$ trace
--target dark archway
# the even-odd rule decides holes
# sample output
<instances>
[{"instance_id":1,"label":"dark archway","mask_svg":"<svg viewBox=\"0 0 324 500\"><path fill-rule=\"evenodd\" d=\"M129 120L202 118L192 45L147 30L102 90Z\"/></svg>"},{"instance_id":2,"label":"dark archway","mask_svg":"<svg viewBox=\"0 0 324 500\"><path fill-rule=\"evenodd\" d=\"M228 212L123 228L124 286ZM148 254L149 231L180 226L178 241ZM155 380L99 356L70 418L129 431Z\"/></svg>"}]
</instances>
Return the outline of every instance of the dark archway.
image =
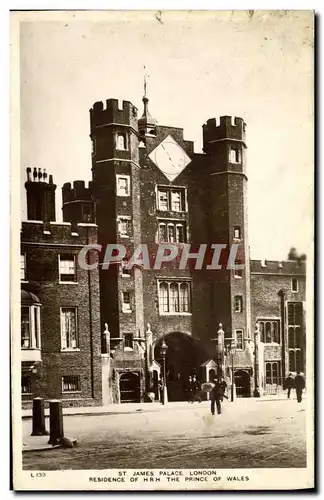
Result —
<instances>
[{"instance_id":1,"label":"dark archway","mask_svg":"<svg viewBox=\"0 0 324 500\"><path fill-rule=\"evenodd\" d=\"M139 373L133 372L125 372L120 375L120 402L123 403L136 402L136 403L140 402L140 377Z\"/></svg>"},{"instance_id":2,"label":"dark archway","mask_svg":"<svg viewBox=\"0 0 324 500\"><path fill-rule=\"evenodd\" d=\"M234 376L236 389L236 393L237 397L250 397L250 376L248 372L243 370L236 370Z\"/></svg>"},{"instance_id":3,"label":"dark archway","mask_svg":"<svg viewBox=\"0 0 324 500\"><path fill-rule=\"evenodd\" d=\"M166 357L166 378L169 401L185 401L188 397L187 389L189 376L196 375L199 379L200 371L200 365L204 359L205 354L202 350L200 342L188 335L180 333L171 333L158 340L154 349L154 354L155 360L162 366L161 375L163 377L163 362L160 351L163 338L168 346Z\"/></svg>"}]
</instances>

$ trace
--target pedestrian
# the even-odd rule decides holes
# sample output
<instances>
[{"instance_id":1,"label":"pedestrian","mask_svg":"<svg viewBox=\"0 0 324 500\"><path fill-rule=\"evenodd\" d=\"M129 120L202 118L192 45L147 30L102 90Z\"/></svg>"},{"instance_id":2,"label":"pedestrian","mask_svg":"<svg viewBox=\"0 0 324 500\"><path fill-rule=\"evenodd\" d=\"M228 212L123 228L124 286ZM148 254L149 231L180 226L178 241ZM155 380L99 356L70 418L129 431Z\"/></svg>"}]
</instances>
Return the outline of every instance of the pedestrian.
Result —
<instances>
[{"instance_id":1,"label":"pedestrian","mask_svg":"<svg viewBox=\"0 0 324 500\"><path fill-rule=\"evenodd\" d=\"M220 377L220 383L222 390L223 394L221 402L222 400L223 402L223 397L225 396L226 398L225 393L226 388L227 390L227 385L225 379L222 377Z\"/></svg>"},{"instance_id":2,"label":"pedestrian","mask_svg":"<svg viewBox=\"0 0 324 500\"><path fill-rule=\"evenodd\" d=\"M158 387L159 391L160 399L161 404L164 404L164 379L161 377L158 382Z\"/></svg>"},{"instance_id":3,"label":"pedestrian","mask_svg":"<svg viewBox=\"0 0 324 500\"><path fill-rule=\"evenodd\" d=\"M192 380L193 394L192 398L193 402L197 400L200 404L201 402L201 397L200 384L196 377L196 375L193 375Z\"/></svg>"},{"instance_id":4,"label":"pedestrian","mask_svg":"<svg viewBox=\"0 0 324 500\"><path fill-rule=\"evenodd\" d=\"M287 389L287 396L289 400L290 398L291 388L292 390L295 386L295 381L292 373L289 373L289 374L285 381L284 385L284 389Z\"/></svg>"},{"instance_id":5,"label":"pedestrian","mask_svg":"<svg viewBox=\"0 0 324 500\"><path fill-rule=\"evenodd\" d=\"M221 401L223 400L224 394L223 386L221 382L218 378L214 378L214 386L211 391L210 393L211 403L211 414L214 415L215 413L215 403L216 401L217 413L221 415Z\"/></svg>"},{"instance_id":6,"label":"pedestrian","mask_svg":"<svg viewBox=\"0 0 324 500\"><path fill-rule=\"evenodd\" d=\"M193 399L194 392L193 387L193 381L192 376L189 376L188 379L187 391L188 397L188 403L193 403L194 400Z\"/></svg>"},{"instance_id":7,"label":"pedestrian","mask_svg":"<svg viewBox=\"0 0 324 500\"><path fill-rule=\"evenodd\" d=\"M303 376L298 369L294 382L295 382L295 386L297 398L297 402L300 403L302 400L302 392L305 387L305 380Z\"/></svg>"}]
</instances>

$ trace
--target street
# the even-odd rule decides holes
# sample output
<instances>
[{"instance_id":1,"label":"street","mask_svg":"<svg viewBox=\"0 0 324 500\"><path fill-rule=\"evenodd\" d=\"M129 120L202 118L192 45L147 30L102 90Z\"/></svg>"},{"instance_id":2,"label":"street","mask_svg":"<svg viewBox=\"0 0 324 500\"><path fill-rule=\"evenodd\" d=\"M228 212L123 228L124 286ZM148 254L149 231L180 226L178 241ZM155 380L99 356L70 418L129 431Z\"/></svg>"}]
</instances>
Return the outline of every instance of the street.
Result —
<instances>
[{"instance_id":1,"label":"street","mask_svg":"<svg viewBox=\"0 0 324 500\"><path fill-rule=\"evenodd\" d=\"M211 416L208 401L173 409L165 407L160 411L88 416L64 416L64 436L76 438L78 442L77 448L68 449L62 448L44 451L34 451L23 454L23 469L29 470L101 469L118 468L258 468L306 467L305 401L298 405L295 398L291 400L271 400L239 399L233 403L224 400L222 415ZM23 435L30 434L32 420L23 420Z\"/></svg>"}]
</instances>

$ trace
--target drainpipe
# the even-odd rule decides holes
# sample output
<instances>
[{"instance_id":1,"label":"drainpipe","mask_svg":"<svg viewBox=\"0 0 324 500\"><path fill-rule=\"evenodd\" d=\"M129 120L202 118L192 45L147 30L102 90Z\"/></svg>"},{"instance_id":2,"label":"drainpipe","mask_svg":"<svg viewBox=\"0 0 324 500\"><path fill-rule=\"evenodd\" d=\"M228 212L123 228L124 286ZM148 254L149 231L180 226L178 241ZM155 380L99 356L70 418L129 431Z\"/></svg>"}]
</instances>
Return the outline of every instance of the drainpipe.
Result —
<instances>
[{"instance_id":1,"label":"drainpipe","mask_svg":"<svg viewBox=\"0 0 324 500\"><path fill-rule=\"evenodd\" d=\"M91 285L91 270L89 269L90 261L90 251L88 251L86 255L88 267L87 274L88 272L88 290L89 312L89 319L90 341L90 355L91 377L91 391L92 399L94 399L94 373L93 350L93 342L92 319L92 308ZM87 225L86 229L87 241L87 245L89 245L89 232L88 234L89 229Z\"/></svg>"},{"instance_id":2,"label":"drainpipe","mask_svg":"<svg viewBox=\"0 0 324 500\"><path fill-rule=\"evenodd\" d=\"M285 294L284 290L279 290L278 294L280 298L280 309L281 325L281 329L282 351L282 378L284 379L286 375L286 359L285 352L286 348L285 341Z\"/></svg>"}]
</instances>

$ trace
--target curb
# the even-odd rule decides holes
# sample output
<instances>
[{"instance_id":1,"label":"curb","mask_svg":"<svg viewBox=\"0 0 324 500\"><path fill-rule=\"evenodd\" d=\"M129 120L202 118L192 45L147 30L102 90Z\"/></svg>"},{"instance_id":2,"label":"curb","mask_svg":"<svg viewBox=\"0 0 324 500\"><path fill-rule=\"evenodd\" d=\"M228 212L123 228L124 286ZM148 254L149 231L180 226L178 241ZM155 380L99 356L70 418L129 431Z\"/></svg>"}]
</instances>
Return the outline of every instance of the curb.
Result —
<instances>
[{"instance_id":1,"label":"curb","mask_svg":"<svg viewBox=\"0 0 324 500\"><path fill-rule=\"evenodd\" d=\"M50 445L45 447L39 448L32 448L22 449L22 453L24 454L25 453L36 452L47 451L60 448L64 447L60 444L56 445Z\"/></svg>"}]
</instances>

